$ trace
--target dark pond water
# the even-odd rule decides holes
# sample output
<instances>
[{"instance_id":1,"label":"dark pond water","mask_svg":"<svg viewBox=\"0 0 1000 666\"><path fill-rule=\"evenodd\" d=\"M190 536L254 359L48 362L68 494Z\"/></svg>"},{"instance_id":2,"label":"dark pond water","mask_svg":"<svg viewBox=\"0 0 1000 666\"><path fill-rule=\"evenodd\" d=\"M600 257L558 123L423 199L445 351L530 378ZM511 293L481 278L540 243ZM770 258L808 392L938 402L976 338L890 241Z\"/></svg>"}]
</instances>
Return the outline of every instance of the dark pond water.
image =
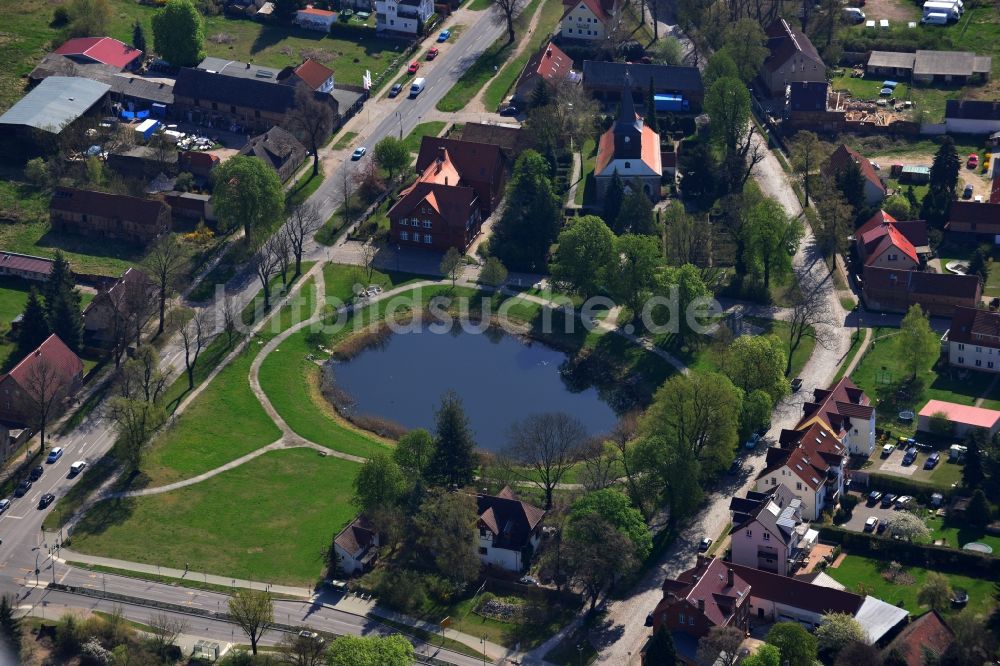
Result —
<instances>
[{"instance_id":1,"label":"dark pond water","mask_svg":"<svg viewBox=\"0 0 1000 666\"><path fill-rule=\"evenodd\" d=\"M435 412L444 393L453 389L461 398L479 448L497 452L506 446L508 426L527 415L546 412L564 412L578 418L590 435L607 434L615 424L618 415L611 405L620 400L613 385L595 386L571 365L566 354L537 342L492 329L485 333L464 332L458 329L449 334L430 332L426 327L418 332L394 334L348 361L333 362L328 366L327 379L353 400L351 411L357 414L381 417L410 428L433 429Z\"/></svg>"}]
</instances>

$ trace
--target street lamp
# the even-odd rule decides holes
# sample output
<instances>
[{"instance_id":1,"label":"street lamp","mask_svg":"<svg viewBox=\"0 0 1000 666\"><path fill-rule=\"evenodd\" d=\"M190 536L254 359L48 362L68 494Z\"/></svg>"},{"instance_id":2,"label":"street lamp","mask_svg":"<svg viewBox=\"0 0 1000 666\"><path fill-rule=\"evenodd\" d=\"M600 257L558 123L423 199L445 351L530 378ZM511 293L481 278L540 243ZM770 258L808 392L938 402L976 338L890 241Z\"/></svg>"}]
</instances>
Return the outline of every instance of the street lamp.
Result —
<instances>
[{"instance_id":1,"label":"street lamp","mask_svg":"<svg viewBox=\"0 0 1000 666\"><path fill-rule=\"evenodd\" d=\"M483 645L483 666L486 666L486 662L487 658L486 653L486 646L487 636L484 634L481 639L481 641Z\"/></svg>"},{"instance_id":2,"label":"street lamp","mask_svg":"<svg viewBox=\"0 0 1000 666\"><path fill-rule=\"evenodd\" d=\"M584 648L582 644L583 643L578 643L577 646L578 658L578 662L579 666L582 666L583 662L582 660L582 656Z\"/></svg>"}]
</instances>

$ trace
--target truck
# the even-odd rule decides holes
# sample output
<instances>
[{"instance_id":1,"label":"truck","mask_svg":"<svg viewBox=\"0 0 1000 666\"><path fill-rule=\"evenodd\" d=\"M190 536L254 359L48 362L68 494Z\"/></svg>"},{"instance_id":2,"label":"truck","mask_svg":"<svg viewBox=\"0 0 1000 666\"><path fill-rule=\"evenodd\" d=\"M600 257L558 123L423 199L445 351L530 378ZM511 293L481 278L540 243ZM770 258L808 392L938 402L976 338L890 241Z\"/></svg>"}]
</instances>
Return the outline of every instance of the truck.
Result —
<instances>
[{"instance_id":1,"label":"truck","mask_svg":"<svg viewBox=\"0 0 1000 666\"><path fill-rule=\"evenodd\" d=\"M657 112L684 112L689 110L689 101L679 94L654 94L654 107Z\"/></svg>"},{"instance_id":2,"label":"truck","mask_svg":"<svg viewBox=\"0 0 1000 666\"><path fill-rule=\"evenodd\" d=\"M414 98L418 96L422 92L426 86L426 79L422 77L417 77L412 83L410 88L409 97Z\"/></svg>"},{"instance_id":3,"label":"truck","mask_svg":"<svg viewBox=\"0 0 1000 666\"><path fill-rule=\"evenodd\" d=\"M144 142L149 140L162 123L154 119L147 119L135 127L136 139Z\"/></svg>"}]
</instances>

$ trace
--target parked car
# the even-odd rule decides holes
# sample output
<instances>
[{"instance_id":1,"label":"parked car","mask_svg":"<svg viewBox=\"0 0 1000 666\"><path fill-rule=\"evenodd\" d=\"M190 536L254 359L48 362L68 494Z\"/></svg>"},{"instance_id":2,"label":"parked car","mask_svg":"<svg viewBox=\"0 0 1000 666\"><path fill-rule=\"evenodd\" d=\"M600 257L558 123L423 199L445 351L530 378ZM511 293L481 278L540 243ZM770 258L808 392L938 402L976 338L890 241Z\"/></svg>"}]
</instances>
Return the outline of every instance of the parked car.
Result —
<instances>
[{"instance_id":1,"label":"parked car","mask_svg":"<svg viewBox=\"0 0 1000 666\"><path fill-rule=\"evenodd\" d=\"M14 492L14 497L22 497L29 491L32 486L32 482L28 479L24 479L19 483Z\"/></svg>"},{"instance_id":2,"label":"parked car","mask_svg":"<svg viewBox=\"0 0 1000 666\"><path fill-rule=\"evenodd\" d=\"M354 161L360 160L366 153L366 147L362 146L354 150L351 156L351 160Z\"/></svg>"},{"instance_id":3,"label":"parked car","mask_svg":"<svg viewBox=\"0 0 1000 666\"><path fill-rule=\"evenodd\" d=\"M29 477L32 481L36 481L42 476L44 472L44 468L41 466L37 466L32 469Z\"/></svg>"},{"instance_id":4,"label":"parked car","mask_svg":"<svg viewBox=\"0 0 1000 666\"><path fill-rule=\"evenodd\" d=\"M924 470L931 470L937 465L940 460L940 454L935 452L930 454L926 460L923 466Z\"/></svg>"},{"instance_id":5,"label":"parked car","mask_svg":"<svg viewBox=\"0 0 1000 666\"><path fill-rule=\"evenodd\" d=\"M896 508L903 509L907 508L910 503L912 502L913 498L907 495L902 495L896 498L895 503Z\"/></svg>"},{"instance_id":6,"label":"parked car","mask_svg":"<svg viewBox=\"0 0 1000 666\"><path fill-rule=\"evenodd\" d=\"M439 55L440 51L437 47L433 47L428 50L426 56L426 60L430 61L435 59Z\"/></svg>"},{"instance_id":7,"label":"parked car","mask_svg":"<svg viewBox=\"0 0 1000 666\"><path fill-rule=\"evenodd\" d=\"M885 493L881 500L881 506L884 508L888 508L892 506L896 496L891 493Z\"/></svg>"},{"instance_id":8,"label":"parked car","mask_svg":"<svg viewBox=\"0 0 1000 666\"><path fill-rule=\"evenodd\" d=\"M884 521L880 521L876 528L876 534L880 534L884 533L888 526L888 523Z\"/></svg>"},{"instance_id":9,"label":"parked car","mask_svg":"<svg viewBox=\"0 0 1000 666\"><path fill-rule=\"evenodd\" d=\"M45 493L40 497L38 505L38 509L43 509L50 505L54 501L55 497L52 493Z\"/></svg>"},{"instance_id":10,"label":"parked car","mask_svg":"<svg viewBox=\"0 0 1000 666\"><path fill-rule=\"evenodd\" d=\"M944 496L940 493L932 493L930 501L932 507L937 508L942 507L944 500Z\"/></svg>"},{"instance_id":11,"label":"parked car","mask_svg":"<svg viewBox=\"0 0 1000 666\"><path fill-rule=\"evenodd\" d=\"M526 585L531 585L535 586L539 585L539 580L532 576L527 575L519 578L519 583Z\"/></svg>"},{"instance_id":12,"label":"parked car","mask_svg":"<svg viewBox=\"0 0 1000 666\"><path fill-rule=\"evenodd\" d=\"M391 88L388 95L389 98L394 98L398 96L402 90L403 86L399 83L395 83Z\"/></svg>"},{"instance_id":13,"label":"parked car","mask_svg":"<svg viewBox=\"0 0 1000 666\"><path fill-rule=\"evenodd\" d=\"M447 40L451 37L451 32L449 28L440 32L436 42L441 43L448 41Z\"/></svg>"},{"instance_id":14,"label":"parked car","mask_svg":"<svg viewBox=\"0 0 1000 666\"><path fill-rule=\"evenodd\" d=\"M911 465L916 459L917 455L917 451L916 447L909 447L906 451L902 461L902 465L905 466Z\"/></svg>"},{"instance_id":15,"label":"parked car","mask_svg":"<svg viewBox=\"0 0 1000 666\"><path fill-rule=\"evenodd\" d=\"M741 464L739 460L734 460L730 466L728 470L728 475L735 475L739 473L741 469Z\"/></svg>"},{"instance_id":16,"label":"parked car","mask_svg":"<svg viewBox=\"0 0 1000 666\"><path fill-rule=\"evenodd\" d=\"M652 612L651 612L647 614L644 624L645 627L652 627L654 623L654 617Z\"/></svg>"},{"instance_id":17,"label":"parked car","mask_svg":"<svg viewBox=\"0 0 1000 666\"><path fill-rule=\"evenodd\" d=\"M881 457L886 458L891 455L891 454L895 449L895 445L890 443L891 444L885 444L882 448L882 452Z\"/></svg>"},{"instance_id":18,"label":"parked car","mask_svg":"<svg viewBox=\"0 0 1000 666\"><path fill-rule=\"evenodd\" d=\"M864 527L864 532L871 532L875 530L879 523L879 518L875 516L872 516L865 520Z\"/></svg>"},{"instance_id":19,"label":"parked car","mask_svg":"<svg viewBox=\"0 0 1000 666\"><path fill-rule=\"evenodd\" d=\"M711 546L714 540L706 537L701 540L698 548L699 552L706 552Z\"/></svg>"},{"instance_id":20,"label":"parked car","mask_svg":"<svg viewBox=\"0 0 1000 666\"><path fill-rule=\"evenodd\" d=\"M418 61L414 60L410 64L407 70L409 74L414 74L419 70L420 64Z\"/></svg>"},{"instance_id":21,"label":"parked car","mask_svg":"<svg viewBox=\"0 0 1000 666\"><path fill-rule=\"evenodd\" d=\"M4 512L10 507L11 503L11 499L7 498L3 498L5 499L0 499L0 515Z\"/></svg>"},{"instance_id":22,"label":"parked car","mask_svg":"<svg viewBox=\"0 0 1000 666\"><path fill-rule=\"evenodd\" d=\"M757 445L761 439L761 433L755 433L750 436L750 438L745 442L744 447L749 450L755 449Z\"/></svg>"},{"instance_id":23,"label":"parked car","mask_svg":"<svg viewBox=\"0 0 1000 666\"><path fill-rule=\"evenodd\" d=\"M979 164L979 159L977 154L969 154L967 162L967 168L971 169L975 169Z\"/></svg>"},{"instance_id":24,"label":"parked car","mask_svg":"<svg viewBox=\"0 0 1000 666\"><path fill-rule=\"evenodd\" d=\"M505 117L514 117L518 115L519 109L513 105L509 105L499 111L499 115Z\"/></svg>"},{"instance_id":25,"label":"parked car","mask_svg":"<svg viewBox=\"0 0 1000 666\"><path fill-rule=\"evenodd\" d=\"M69 476L71 477L75 476L79 474L84 470L87 465L86 461L75 461L70 467Z\"/></svg>"},{"instance_id":26,"label":"parked car","mask_svg":"<svg viewBox=\"0 0 1000 666\"><path fill-rule=\"evenodd\" d=\"M56 462L62 457L63 453L63 449L60 447L54 447L50 452L46 460L47 463L51 464Z\"/></svg>"},{"instance_id":27,"label":"parked car","mask_svg":"<svg viewBox=\"0 0 1000 666\"><path fill-rule=\"evenodd\" d=\"M963 191L962 198L965 199L971 199L974 189L972 184L966 184L966 185Z\"/></svg>"},{"instance_id":28,"label":"parked car","mask_svg":"<svg viewBox=\"0 0 1000 666\"><path fill-rule=\"evenodd\" d=\"M868 504L872 505L876 504L880 501L882 497L882 493L878 491L871 491L868 496Z\"/></svg>"}]
</instances>

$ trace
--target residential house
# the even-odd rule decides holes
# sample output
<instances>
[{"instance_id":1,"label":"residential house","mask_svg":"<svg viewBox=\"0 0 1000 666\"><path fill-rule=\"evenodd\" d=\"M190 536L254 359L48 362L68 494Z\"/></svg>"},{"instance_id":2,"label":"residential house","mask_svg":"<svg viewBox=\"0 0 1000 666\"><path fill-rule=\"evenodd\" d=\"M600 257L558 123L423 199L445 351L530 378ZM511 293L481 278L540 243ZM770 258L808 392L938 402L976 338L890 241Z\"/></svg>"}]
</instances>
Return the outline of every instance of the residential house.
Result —
<instances>
[{"instance_id":1,"label":"residential house","mask_svg":"<svg viewBox=\"0 0 1000 666\"><path fill-rule=\"evenodd\" d=\"M142 271L130 267L106 289L100 290L83 311L84 339L88 345L99 348L109 348L121 342L123 337L128 337L126 331L134 331L138 322L140 328L146 324L154 314L154 309L148 305L157 302L157 291L155 283Z\"/></svg>"},{"instance_id":2,"label":"residential house","mask_svg":"<svg viewBox=\"0 0 1000 666\"><path fill-rule=\"evenodd\" d=\"M659 200L663 173L659 134L644 124L642 117L636 113L632 96L627 92L631 90L630 79L626 71L625 81L619 115L614 124L600 137L594 173L597 186L597 199L602 199L609 185L616 176L621 178L627 188L638 187L653 201Z\"/></svg>"},{"instance_id":3,"label":"residential house","mask_svg":"<svg viewBox=\"0 0 1000 666\"><path fill-rule=\"evenodd\" d=\"M83 373L83 364L79 357L63 343L57 335L52 334L36 349L28 354L9 372L0 376L0 421L8 425L35 428L37 424L35 404L44 386L48 395L55 396L53 413L48 414L50 423L57 417L64 402L76 392L82 383Z\"/></svg>"},{"instance_id":4,"label":"residential house","mask_svg":"<svg viewBox=\"0 0 1000 666\"><path fill-rule=\"evenodd\" d=\"M789 127L826 132L840 132L846 127L846 96L841 93L830 90L830 84L825 81L809 81L805 82L793 82L788 85L785 108L786 121Z\"/></svg>"},{"instance_id":5,"label":"residential house","mask_svg":"<svg viewBox=\"0 0 1000 666\"><path fill-rule=\"evenodd\" d=\"M120 71L136 68L142 61L143 52L118 40L108 37L81 37L69 39L59 47L53 53L83 64L92 63L98 63L112 67Z\"/></svg>"},{"instance_id":6,"label":"residential house","mask_svg":"<svg viewBox=\"0 0 1000 666\"><path fill-rule=\"evenodd\" d=\"M755 489L759 492L766 492L779 485L786 485L801 501L801 514L805 520L816 521L824 508L836 506L843 492L848 455L848 449L824 422L816 422L802 430L783 429L780 434L778 447L768 448L765 467L756 478Z\"/></svg>"},{"instance_id":7,"label":"residential house","mask_svg":"<svg viewBox=\"0 0 1000 666\"><path fill-rule=\"evenodd\" d=\"M975 234L988 237L989 242L1000 245L1000 198L995 202L991 198L990 202L980 202L956 200L951 202L946 229L950 232ZM1000 180L994 180L995 185Z\"/></svg>"},{"instance_id":8,"label":"residential house","mask_svg":"<svg viewBox=\"0 0 1000 666\"><path fill-rule=\"evenodd\" d=\"M826 82L826 66L808 37L798 29L791 26L783 17L766 28L768 54L761 67L761 76L771 96L784 98L787 86L793 82Z\"/></svg>"},{"instance_id":9,"label":"residential house","mask_svg":"<svg viewBox=\"0 0 1000 666\"><path fill-rule=\"evenodd\" d=\"M764 492L748 491L745 498L733 497L729 507L732 513L731 546L731 562L784 575L791 575L797 566L801 565L818 538L818 532L809 528L801 513L802 502L786 485L777 485Z\"/></svg>"},{"instance_id":10,"label":"residential house","mask_svg":"<svg viewBox=\"0 0 1000 666\"><path fill-rule=\"evenodd\" d=\"M570 40L579 40L593 42L604 40L608 33L612 28L616 12L613 1L608 7L602 0L577 0L571 5L567 6L560 24L560 33L563 38Z\"/></svg>"},{"instance_id":11,"label":"residential house","mask_svg":"<svg viewBox=\"0 0 1000 666\"><path fill-rule=\"evenodd\" d=\"M881 209L854 233L858 255L863 265L870 266L911 270L922 269L926 255L930 252L929 241L926 223L920 220L900 222Z\"/></svg>"},{"instance_id":12,"label":"residential house","mask_svg":"<svg viewBox=\"0 0 1000 666\"><path fill-rule=\"evenodd\" d=\"M956 307L952 316L951 326L944 339L948 347L948 361L953 366L991 372L1000 372L1000 313L972 307Z\"/></svg>"},{"instance_id":13,"label":"residential house","mask_svg":"<svg viewBox=\"0 0 1000 666\"><path fill-rule=\"evenodd\" d=\"M541 537L541 522L546 512L542 509L517 499L510 487L506 486L495 496L478 494L476 498L478 515L477 526L478 532L477 551L481 561L488 567L494 567L513 572L522 572L529 566L531 557L538 545Z\"/></svg>"},{"instance_id":14,"label":"residential house","mask_svg":"<svg viewBox=\"0 0 1000 666\"><path fill-rule=\"evenodd\" d=\"M946 132L953 134L964 134L987 135L1000 131L1000 100L946 100L945 115Z\"/></svg>"},{"instance_id":15,"label":"residential house","mask_svg":"<svg viewBox=\"0 0 1000 666\"><path fill-rule=\"evenodd\" d=\"M675 579L666 579L662 585L663 597L652 612L654 633L662 627L673 634L696 638L704 637L713 627L734 627L744 632L749 629L749 617L751 586L741 575L737 574L734 566L718 558L708 558L699 556L695 567L683 572Z\"/></svg>"},{"instance_id":16,"label":"residential house","mask_svg":"<svg viewBox=\"0 0 1000 666\"><path fill-rule=\"evenodd\" d=\"M982 297L982 280L976 275L943 274L926 272L865 266L861 275L862 291L866 307L870 310L893 312L906 312L912 304L919 304L925 313L935 316L951 316L956 307L976 307Z\"/></svg>"},{"instance_id":17,"label":"residential house","mask_svg":"<svg viewBox=\"0 0 1000 666\"><path fill-rule=\"evenodd\" d=\"M328 33L336 20L336 12L315 8L311 5L307 5L305 8L297 10L294 20L294 23L298 26L306 29L315 30Z\"/></svg>"},{"instance_id":18,"label":"residential house","mask_svg":"<svg viewBox=\"0 0 1000 666\"><path fill-rule=\"evenodd\" d=\"M468 184L463 182L447 150L443 149L439 157L422 171L414 183L401 193L400 197L388 212L390 223L390 236L393 243L410 247L419 245L427 248L444 251L452 247L464 250L479 233L483 218L480 197L476 190Z\"/></svg>"},{"instance_id":19,"label":"residential house","mask_svg":"<svg viewBox=\"0 0 1000 666\"><path fill-rule=\"evenodd\" d=\"M414 36L421 34L426 23L434 13L434 0L375 0L376 22L376 32L391 32Z\"/></svg>"},{"instance_id":20,"label":"residential house","mask_svg":"<svg viewBox=\"0 0 1000 666\"><path fill-rule=\"evenodd\" d=\"M876 412L867 395L848 378L844 377L826 389L814 389L812 400L803 403L803 415L795 429L802 430L816 423L820 423L837 436L846 448L849 455L869 456L874 452L876 444Z\"/></svg>"},{"instance_id":21,"label":"residential house","mask_svg":"<svg viewBox=\"0 0 1000 666\"><path fill-rule=\"evenodd\" d=\"M275 126L263 133L249 139L239 153L243 156L256 157L275 170L283 182L289 180L298 170L305 160L308 151L291 133L279 126Z\"/></svg>"},{"instance_id":22,"label":"residential house","mask_svg":"<svg viewBox=\"0 0 1000 666\"><path fill-rule=\"evenodd\" d=\"M573 60L567 55L553 42L549 42L531 57L524 67L516 84L512 98L517 103L526 103L531 102L533 96L539 85L553 86L562 82L578 83L581 79L580 74L573 69Z\"/></svg>"},{"instance_id":23,"label":"residential house","mask_svg":"<svg viewBox=\"0 0 1000 666\"><path fill-rule=\"evenodd\" d=\"M422 173L442 156L442 149L446 151L462 182L476 190L483 218L488 217L497 207L505 191L507 170L509 163L499 145L440 137L423 137L416 162L416 172Z\"/></svg>"},{"instance_id":24,"label":"residential house","mask_svg":"<svg viewBox=\"0 0 1000 666\"><path fill-rule=\"evenodd\" d=\"M55 262L50 259L4 251L0 251L0 276L9 276L39 282L47 280Z\"/></svg>"},{"instance_id":25,"label":"residential house","mask_svg":"<svg viewBox=\"0 0 1000 666\"><path fill-rule=\"evenodd\" d=\"M886 188L869 160L844 144L841 144L831 155L829 159L821 168L822 176L829 178L835 178L839 173L852 164L857 165L861 173L864 183L864 197L868 206L877 206L883 201L886 195Z\"/></svg>"},{"instance_id":26,"label":"residential house","mask_svg":"<svg viewBox=\"0 0 1000 666\"><path fill-rule=\"evenodd\" d=\"M170 229L170 208L162 201L142 199L136 197L65 187L56 187L49 206L52 230L98 237L108 240L116 240L139 245L145 245Z\"/></svg>"},{"instance_id":27,"label":"residential house","mask_svg":"<svg viewBox=\"0 0 1000 666\"><path fill-rule=\"evenodd\" d=\"M106 109L110 85L79 77L52 76L44 80L0 116L0 137L8 154L20 156L25 159L33 155L43 154L56 148L52 139L71 127L84 127L89 123L96 124Z\"/></svg>"},{"instance_id":28,"label":"residential house","mask_svg":"<svg viewBox=\"0 0 1000 666\"><path fill-rule=\"evenodd\" d=\"M345 575L350 576L368 571L378 557L379 535L370 522L365 516L359 515L344 528L334 539L334 545L339 567Z\"/></svg>"},{"instance_id":29,"label":"residential house","mask_svg":"<svg viewBox=\"0 0 1000 666\"><path fill-rule=\"evenodd\" d=\"M908 78L921 83L944 83L967 84L988 80L993 60L987 56L979 56L970 52L940 51L919 50L914 53L875 51L870 52L865 74L872 76L890 76L896 78Z\"/></svg>"},{"instance_id":30,"label":"residential house","mask_svg":"<svg viewBox=\"0 0 1000 666\"><path fill-rule=\"evenodd\" d=\"M930 610L908 624L883 650L883 656L888 656L891 652L902 656L908 666L924 666L929 663L937 663L927 657L939 658L955 640L955 635L936 610Z\"/></svg>"},{"instance_id":31,"label":"residential house","mask_svg":"<svg viewBox=\"0 0 1000 666\"><path fill-rule=\"evenodd\" d=\"M613 105L621 101L625 82L632 94L633 102L645 103L651 83L655 95L663 94L680 95L688 104L688 110L693 113L701 112L704 95L704 87L700 72L697 67L634 63L625 63L585 60L582 69L582 78L584 90L599 100Z\"/></svg>"},{"instance_id":32,"label":"residential house","mask_svg":"<svg viewBox=\"0 0 1000 666\"><path fill-rule=\"evenodd\" d=\"M1000 430L1000 411L938 400L931 400L918 412L918 431L932 432L931 424L933 417L942 416L951 424L952 428L951 434L956 437L964 437L971 432L979 430L984 432L991 440Z\"/></svg>"},{"instance_id":33,"label":"residential house","mask_svg":"<svg viewBox=\"0 0 1000 666\"><path fill-rule=\"evenodd\" d=\"M199 181L203 183L209 182L211 178L212 172L221 162L219 156L206 152L185 150L178 153L178 171L190 173Z\"/></svg>"},{"instance_id":34,"label":"residential house","mask_svg":"<svg viewBox=\"0 0 1000 666\"><path fill-rule=\"evenodd\" d=\"M283 69L277 76L277 80L282 83L295 86L304 85L314 92L323 93L330 93L335 87L334 74L333 70L312 59L307 59L295 67L289 66Z\"/></svg>"}]
</instances>

